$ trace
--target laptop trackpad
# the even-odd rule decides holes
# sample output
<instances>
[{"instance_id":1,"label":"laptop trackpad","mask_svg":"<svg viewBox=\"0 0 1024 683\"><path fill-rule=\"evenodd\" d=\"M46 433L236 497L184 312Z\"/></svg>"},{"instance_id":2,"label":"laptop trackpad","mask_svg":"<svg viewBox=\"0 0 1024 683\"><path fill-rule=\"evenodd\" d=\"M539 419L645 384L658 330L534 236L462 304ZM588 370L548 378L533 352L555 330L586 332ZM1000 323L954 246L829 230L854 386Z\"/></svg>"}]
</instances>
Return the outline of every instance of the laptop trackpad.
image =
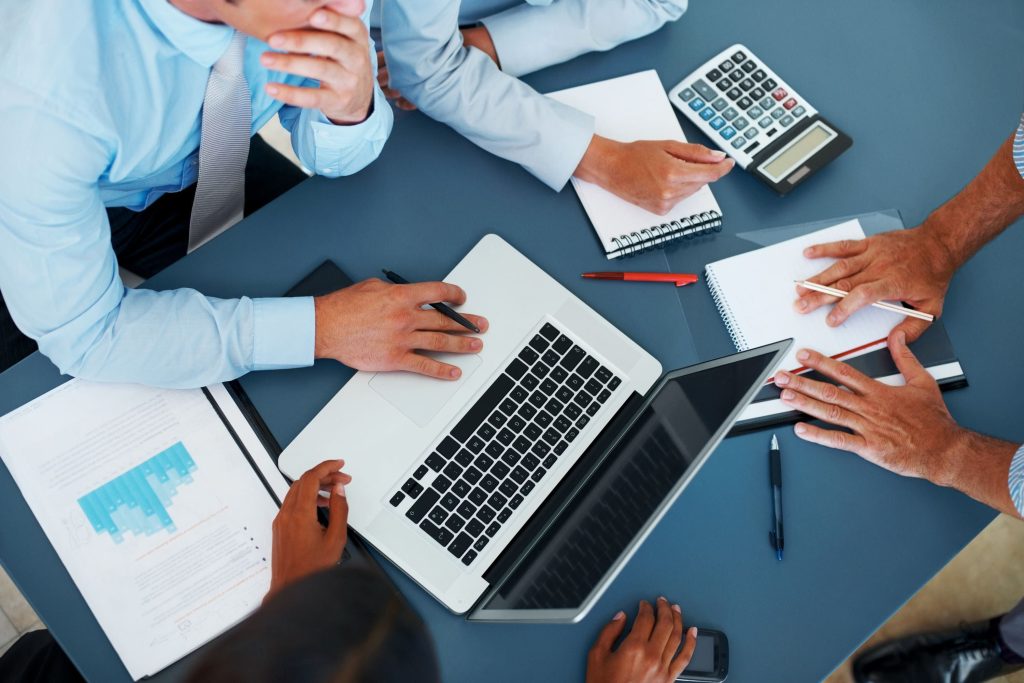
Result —
<instances>
[{"instance_id":1,"label":"laptop trackpad","mask_svg":"<svg viewBox=\"0 0 1024 683\"><path fill-rule=\"evenodd\" d=\"M460 390L482 362L478 354L425 354L442 362L457 366L462 370L462 375L456 382L431 378L407 372L378 373L368 385L394 407L420 427L425 427L445 405L456 392Z\"/></svg>"}]
</instances>

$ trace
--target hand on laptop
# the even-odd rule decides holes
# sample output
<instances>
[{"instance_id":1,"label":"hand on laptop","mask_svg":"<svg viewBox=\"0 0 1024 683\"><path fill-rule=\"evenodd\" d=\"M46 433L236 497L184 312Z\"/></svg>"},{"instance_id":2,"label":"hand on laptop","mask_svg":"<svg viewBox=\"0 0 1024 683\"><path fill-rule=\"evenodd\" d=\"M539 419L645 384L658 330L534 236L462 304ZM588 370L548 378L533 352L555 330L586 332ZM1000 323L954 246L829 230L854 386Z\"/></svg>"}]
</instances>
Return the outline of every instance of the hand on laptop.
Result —
<instances>
[{"instance_id":1,"label":"hand on laptop","mask_svg":"<svg viewBox=\"0 0 1024 683\"><path fill-rule=\"evenodd\" d=\"M625 629L626 615L621 610L602 630L588 656L586 683L668 683L675 680L689 663L696 647L697 629L693 626L684 633L683 620L680 607L669 603L664 597L659 597L655 609L646 601L641 601L636 619L630 632L614 651L612 648Z\"/></svg>"},{"instance_id":2,"label":"hand on laptop","mask_svg":"<svg viewBox=\"0 0 1024 683\"><path fill-rule=\"evenodd\" d=\"M362 0L335 0L314 12L310 18L311 27L277 32L269 36L268 44L280 52L264 52L260 61L266 68L318 80L319 87L299 87L271 81L265 87L269 96L286 104L307 109L318 109L334 123L344 125L360 123L368 117L373 95L373 78L369 53L369 34L360 16L366 6Z\"/></svg>"},{"instance_id":3,"label":"hand on laptop","mask_svg":"<svg viewBox=\"0 0 1024 683\"><path fill-rule=\"evenodd\" d=\"M285 586L308 575L337 564L347 541L348 504L345 495L345 485L351 482L351 476L340 471L344 460L327 460L308 471L292 484L273 523L272 575L268 598ZM329 507L329 526L325 529L317 519L317 509L320 505ZM330 494L329 501L318 495L321 490Z\"/></svg>"},{"instance_id":4,"label":"hand on laptop","mask_svg":"<svg viewBox=\"0 0 1024 683\"><path fill-rule=\"evenodd\" d=\"M941 314L945 295L957 265L943 244L920 226L909 230L899 230L869 237L863 240L848 240L809 247L803 253L808 258L830 257L840 259L809 281L850 292L849 296L837 302L827 318L827 324L834 327L841 324L856 311L876 301L887 299L906 302L920 311L930 313L937 317ZM797 287L798 297L794 304L799 313L808 313L824 305L836 302L834 297ZM928 327L929 322L907 317L894 328L905 332L910 341L917 339Z\"/></svg>"},{"instance_id":5,"label":"hand on laptop","mask_svg":"<svg viewBox=\"0 0 1024 683\"><path fill-rule=\"evenodd\" d=\"M722 152L699 145L669 140L647 140L624 143L595 135L575 172L576 177L600 186L625 200L657 214L665 215L680 201L705 185L718 180L733 168L735 162Z\"/></svg>"},{"instance_id":6,"label":"hand on laptop","mask_svg":"<svg viewBox=\"0 0 1024 683\"><path fill-rule=\"evenodd\" d=\"M466 334L467 329L435 310L423 310L422 305L442 301L457 305L466 302L465 292L457 286L440 282L394 285L375 279L370 279L316 299L316 336L315 357L332 358L358 370L377 371L403 370L441 379L454 380L461 376L459 368L427 357L417 351L431 351L461 353L477 353L484 347L481 339ZM463 314L483 331L487 329L487 320L479 315Z\"/></svg>"}]
</instances>

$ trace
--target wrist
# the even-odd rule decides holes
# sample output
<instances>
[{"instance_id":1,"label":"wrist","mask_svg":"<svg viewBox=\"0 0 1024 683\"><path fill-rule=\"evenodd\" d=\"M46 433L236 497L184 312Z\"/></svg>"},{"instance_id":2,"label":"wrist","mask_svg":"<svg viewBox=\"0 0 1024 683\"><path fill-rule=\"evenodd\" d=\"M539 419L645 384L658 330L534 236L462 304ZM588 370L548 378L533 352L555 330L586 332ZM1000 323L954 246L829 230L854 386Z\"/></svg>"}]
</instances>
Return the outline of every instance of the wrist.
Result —
<instances>
[{"instance_id":1,"label":"wrist","mask_svg":"<svg viewBox=\"0 0 1024 683\"><path fill-rule=\"evenodd\" d=\"M944 440L945 446L932 458L928 459L928 466L923 474L925 479L937 485L949 488L960 488L957 484L963 480L963 468L970 465L974 460L971 453L975 450L972 445L972 431L956 426L950 436Z\"/></svg>"},{"instance_id":2,"label":"wrist","mask_svg":"<svg viewBox=\"0 0 1024 683\"><path fill-rule=\"evenodd\" d=\"M373 90L371 89L369 100L367 104L361 108L357 108L354 114L343 112L334 115L324 112L324 116L334 125L343 126L351 126L358 125L365 122L373 114L374 106L374 101Z\"/></svg>"},{"instance_id":3,"label":"wrist","mask_svg":"<svg viewBox=\"0 0 1024 683\"><path fill-rule=\"evenodd\" d=\"M582 180L604 186L609 178L608 168L614 168L619 149L620 143L595 134L587 148L582 159L574 172L574 176Z\"/></svg>"},{"instance_id":4,"label":"wrist","mask_svg":"<svg viewBox=\"0 0 1024 683\"><path fill-rule=\"evenodd\" d=\"M486 27L481 25L464 29L462 31L463 42L466 47L474 47L483 52L501 69L501 65L494 43L489 31Z\"/></svg>"},{"instance_id":5,"label":"wrist","mask_svg":"<svg viewBox=\"0 0 1024 683\"><path fill-rule=\"evenodd\" d=\"M949 280L959 267L967 260L968 256L963 255L941 215L933 213L917 229L922 238L923 245L928 254L929 262Z\"/></svg>"},{"instance_id":6,"label":"wrist","mask_svg":"<svg viewBox=\"0 0 1024 683\"><path fill-rule=\"evenodd\" d=\"M326 343L324 331L327 327L323 320L326 314L324 300L324 296L318 296L313 298L314 306L314 359L317 359L326 357Z\"/></svg>"}]
</instances>

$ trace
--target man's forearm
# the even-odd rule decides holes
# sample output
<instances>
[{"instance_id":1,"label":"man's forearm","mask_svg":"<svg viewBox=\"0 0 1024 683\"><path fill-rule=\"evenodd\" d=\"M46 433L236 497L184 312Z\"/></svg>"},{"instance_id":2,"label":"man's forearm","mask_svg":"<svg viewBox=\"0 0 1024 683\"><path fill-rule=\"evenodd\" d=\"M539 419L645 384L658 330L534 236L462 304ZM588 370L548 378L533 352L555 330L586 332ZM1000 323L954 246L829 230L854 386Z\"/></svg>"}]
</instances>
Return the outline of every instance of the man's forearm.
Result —
<instances>
[{"instance_id":1,"label":"man's forearm","mask_svg":"<svg viewBox=\"0 0 1024 683\"><path fill-rule=\"evenodd\" d=\"M999 148L993 157L979 174L958 194L936 210L927 218L922 227L933 236L948 254L953 269L959 268L983 246L994 238L1024 213L1024 182L1014 163L1012 154L1013 134Z\"/></svg>"},{"instance_id":2,"label":"man's forearm","mask_svg":"<svg viewBox=\"0 0 1024 683\"><path fill-rule=\"evenodd\" d=\"M1018 445L964 429L961 435L942 458L937 459L935 470L927 477L934 483L953 488L1001 512L1020 518L1022 513L1016 507L1010 494L1009 479L1010 466Z\"/></svg>"}]
</instances>

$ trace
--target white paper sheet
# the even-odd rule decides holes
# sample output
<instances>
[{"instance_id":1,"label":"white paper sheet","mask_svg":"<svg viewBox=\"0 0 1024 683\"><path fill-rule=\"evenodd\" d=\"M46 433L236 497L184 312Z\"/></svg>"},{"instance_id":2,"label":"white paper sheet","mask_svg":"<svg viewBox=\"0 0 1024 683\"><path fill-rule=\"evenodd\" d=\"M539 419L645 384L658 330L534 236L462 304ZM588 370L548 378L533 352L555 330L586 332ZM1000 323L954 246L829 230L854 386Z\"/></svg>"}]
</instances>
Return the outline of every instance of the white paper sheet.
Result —
<instances>
[{"instance_id":1,"label":"white paper sheet","mask_svg":"<svg viewBox=\"0 0 1024 683\"><path fill-rule=\"evenodd\" d=\"M0 454L54 547L133 679L154 674L240 621L258 607L270 584L271 522L279 509L202 391L161 390L130 385L96 384L73 380L0 419ZM251 432L246 423L235 426L241 436L245 431ZM265 450L253 457L268 458Z\"/></svg>"}]
</instances>

